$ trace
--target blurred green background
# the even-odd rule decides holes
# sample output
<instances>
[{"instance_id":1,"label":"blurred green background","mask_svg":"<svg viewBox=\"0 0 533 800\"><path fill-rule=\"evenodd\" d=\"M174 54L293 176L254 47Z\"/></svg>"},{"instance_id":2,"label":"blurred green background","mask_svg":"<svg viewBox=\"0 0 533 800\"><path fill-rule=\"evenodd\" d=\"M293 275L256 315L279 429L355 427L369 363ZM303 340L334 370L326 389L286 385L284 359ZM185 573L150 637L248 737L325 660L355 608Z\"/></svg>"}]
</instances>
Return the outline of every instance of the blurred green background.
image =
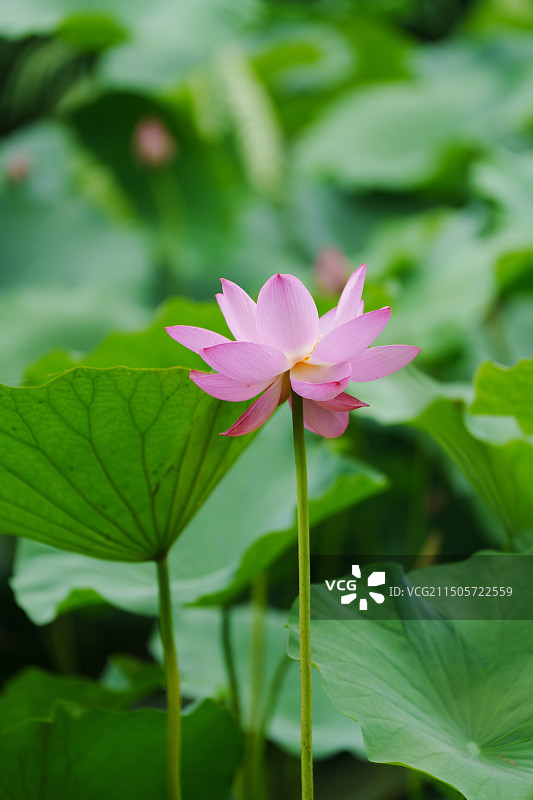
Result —
<instances>
[{"instance_id":1,"label":"blurred green background","mask_svg":"<svg viewBox=\"0 0 533 800\"><path fill-rule=\"evenodd\" d=\"M390 304L393 318L379 342L414 344L422 348L415 370L399 382L361 389L357 395L378 409L355 419L334 452L364 459L390 479L387 495L338 512L316 528L313 548L328 554L355 545L363 552L459 556L504 541L505 521L486 509L487 492L461 468L461 458L430 419L419 420L427 402L442 395L470 402L475 371L485 359L509 366L533 354L533 4L528 0L237 0L17 0L0 8L0 382L8 385L39 384L81 360L102 367L114 355L87 357L112 331L132 332L183 321L170 297L211 302L221 276L235 281L253 295L273 272L290 272L304 280L324 311L333 305L351 269L367 261L366 310ZM2 537L1 680L28 663L98 676L109 654L119 649L143 657L152 623L106 607L72 612L42 629L33 628L15 604L5 579L11 574L13 545ZM372 800L460 797L454 791L341 755L320 763L317 780L333 797ZM270 573L270 603L285 609L295 596L295 558L277 561ZM275 749L271 755L271 772L288 798L297 780L297 762ZM514 432L469 424L466 436L504 448ZM150 338L133 366L166 366L161 333L151 361ZM66 627L72 653L65 659L59 624ZM517 479L525 492L532 474L525 468ZM530 510L521 506L520 531ZM123 363L119 338L114 363ZM189 364L176 349L176 363Z\"/></svg>"},{"instance_id":2,"label":"blurred green background","mask_svg":"<svg viewBox=\"0 0 533 800\"><path fill-rule=\"evenodd\" d=\"M349 267L368 262L367 308L390 302L394 315L385 340L420 344L423 351L418 363L440 376L470 378L478 361L490 355L507 364L531 352L531 254L533 82L532 4L524 0L480 0L476 2L404 0L277 2L210 0L121 3L26 0L6 5L0 13L2 80L0 85L2 290L0 379L6 383L19 383L25 365L51 347L90 349L110 330L140 327L164 297L178 293L207 300L218 290L218 277L229 276L253 294L274 271L293 272L314 289L338 290ZM350 261L321 280L314 266L323 247L340 249Z\"/></svg>"}]
</instances>

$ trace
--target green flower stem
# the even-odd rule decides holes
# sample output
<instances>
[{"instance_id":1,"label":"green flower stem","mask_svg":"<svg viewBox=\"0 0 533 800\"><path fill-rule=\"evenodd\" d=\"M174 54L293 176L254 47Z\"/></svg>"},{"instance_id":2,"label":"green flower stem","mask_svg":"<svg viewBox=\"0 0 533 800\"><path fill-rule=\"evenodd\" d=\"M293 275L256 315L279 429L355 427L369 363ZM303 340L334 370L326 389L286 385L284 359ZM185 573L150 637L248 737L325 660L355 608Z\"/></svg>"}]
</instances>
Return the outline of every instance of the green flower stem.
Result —
<instances>
[{"instance_id":1,"label":"green flower stem","mask_svg":"<svg viewBox=\"0 0 533 800\"><path fill-rule=\"evenodd\" d=\"M178 664L173 632L171 599L168 569L166 558L157 562L157 569L159 593L159 619L160 633L163 646L166 681L167 703L167 786L168 800L181 800L182 796L181 789L181 702Z\"/></svg>"},{"instance_id":2,"label":"green flower stem","mask_svg":"<svg viewBox=\"0 0 533 800\"><path fill-rule=\"evenodd\" d=\"M253 609L251 636L251 703L249 745L250 749L249 763L250 769L251 797L255 800L263 800L265 793L264 766L264 756L265 752L262 725L262 698L264 679L265 631L265 619L267 600L267 576L265 572L256 577L251 587L252 611Z\"/></svg>"},{"instance_id":3,"label":"green flower stem","mask_svg":"<svg viewBox=\"0 0 533 800\"><path fill-rule=\"evenodd\" d=\"M299 587L299 633L301 689L301 762L302 800L312 800L313 796L312 716L312 678L310 624L310 562L309 517L306 457L303 417L303 402L301 397L292 393L292 404L293 431L297 485L298 531Z\"/></svg>"}]
</instances>

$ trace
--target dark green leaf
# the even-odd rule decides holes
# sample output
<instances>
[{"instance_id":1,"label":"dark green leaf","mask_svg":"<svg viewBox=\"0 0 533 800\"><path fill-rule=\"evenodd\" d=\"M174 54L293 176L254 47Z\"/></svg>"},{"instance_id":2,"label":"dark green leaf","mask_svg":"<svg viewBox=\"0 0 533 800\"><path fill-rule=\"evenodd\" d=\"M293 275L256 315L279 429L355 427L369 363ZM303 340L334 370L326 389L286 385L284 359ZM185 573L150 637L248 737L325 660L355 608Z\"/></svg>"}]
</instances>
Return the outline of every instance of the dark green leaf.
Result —
<instances>
[{"instance_id":1,"label":"dark green leaf","mask_svg":"<svg viewBox=\"0 0 533 800\"><path fill-rule=\"evenodd\" d=\"M93 710L85 711L73 705L58 707L53 720L32 722L0 736L0 800L99 800L111 795L118 800L165 800L166 715L160 711L144 710L124 714ZM241 736L231 715L210 701L205 701L183 716L183 800L224 800L229 792L233 776L241 758L242 748Z\"/></svg>"},{"instance_id":2,"label":"dark green leaf","mask_svg":"<svg viewBox=\"0 0 533 800\"><path fill-rule=\"evenodd\" d=\"M31 720L53 720L58 702L70 702L85 708L105 710L124 710L162 685L161 670L152 670L150 677L142 683L133 681L111 688L105 687L86 678L54 675L35 668L28 668L10 681L4 688L0 698L0 733L4 733Z\"/></svg>"}]
</instances>

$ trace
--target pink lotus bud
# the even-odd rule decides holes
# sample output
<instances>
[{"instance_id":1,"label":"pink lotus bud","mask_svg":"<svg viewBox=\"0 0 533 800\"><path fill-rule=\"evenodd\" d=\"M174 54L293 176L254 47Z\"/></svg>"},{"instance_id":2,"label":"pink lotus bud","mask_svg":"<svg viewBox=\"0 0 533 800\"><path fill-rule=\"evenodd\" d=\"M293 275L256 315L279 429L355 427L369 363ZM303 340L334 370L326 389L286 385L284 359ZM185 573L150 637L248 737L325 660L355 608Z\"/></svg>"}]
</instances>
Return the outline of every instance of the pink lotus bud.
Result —
<instances>
[{"instance_id":1,"label":"pink lotus bud","mask_svg":"<svg viewBox=\"0 0 533 800\"><path fill-rule=\"evenodd\" d=\"M328 294L337 294L341 292L350 273L349 263L346 257L340 250L331 246L322 248L317 255L314 268L314 274L315 282L319 291Z\"/></svg>"},{"instance_id":2,"label":"pink lotus bud","mask_svg":"<svg viewBox=\"0 0 533 800\"><path fill-rule=\"evenodd\" d=\"M32 163L28 154L21 152L12 155L7 161L5 165L5 174L9 182L13 184L20 184L26 179L31 169Z\"/></svg>"},{"instance_id":3,"label":"pink lotus bud","mask_svg":"<svg viewBox=\"0 0 533 800\"><path fill-rule=\"evenodd\" d=\"M163 121L157 118L143 118L137 124L134 130L132 139L133 151L139 162L150 167L159 167L167 165L174 157L176 153L176 142Z\"/></svg>"}]
</instances>

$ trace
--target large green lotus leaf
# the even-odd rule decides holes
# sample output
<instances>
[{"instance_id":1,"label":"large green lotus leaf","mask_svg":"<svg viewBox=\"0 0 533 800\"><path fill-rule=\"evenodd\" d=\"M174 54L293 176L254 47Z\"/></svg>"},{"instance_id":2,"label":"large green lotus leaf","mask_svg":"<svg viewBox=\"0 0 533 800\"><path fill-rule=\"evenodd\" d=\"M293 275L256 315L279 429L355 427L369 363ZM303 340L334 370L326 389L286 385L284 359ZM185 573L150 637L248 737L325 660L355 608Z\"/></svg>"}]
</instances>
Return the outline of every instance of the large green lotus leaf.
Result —
<instances>
[{"instance_id":1,"label":"large green lotus leaf","mask_svg":"<svg viewBox=\"0 0 533 800\"><path fill-rule=\"evenodd\" d=\"M348 611L324 585L312 588L315 614L321 617L311 622L312 658L321 673L324 688L335 706L361 725L369 760L404 764L427 773L457 788L469 800L530 800L533 796L533 628L529 620L512 619L513 609L507 609L508 618L454 621L450 618L428 619L422 602L398 601L393 618L380 620L381 607L371 603L368 612ZM442 585L467 585L492 582L491 568L476 567L475 578L469 561L459 565L434 568ZM395 585L433 585L434 577L428 581L423 570L405 576L397 566ZM298 658L297 608L291 613L289 654ZM510 602L519 608L522 598L513 596ZM494 604L495 618L499 607Z\"/></svg>"},{"instance_id":2,"label":"large green lotus leaf","mask_svg":"<svg viewBox=\"0 0 533 800\"><path fill-rule=\"evenodd\" d=\"M262 720L267 720L266 736L292 755L298 756L300 752L300 678L298 665L286 657L286 612L267 608L264 619L264 655L260 712ZM183 693L190 698L228 697L229 691L227 670L222 649L222 612L218 609L181 609L177 610L174 624L178 650ZM364 758L365 754L359 730L333 707L323 690L316 674L313 684L313 742L315 759L327 758L341 751L349 751ZM252 672L252 636L253 612L248 606L238 606L230 610L230 637L235 663L242 719L245 729L250 728ZM161 661L163 652L157 633L152 642L152 651Z\"/></svg>"},{"instance_id":3,"label":"large green lotus leaf","mask_svg":"<svg viewBox=\"0 0 533 800\"><path fill-rule=\"evenodd\" d=\"M190 381L188 371L180 367L168 370L95 369L80 367L39 388L0 388L2 455L0 493L0 530L5 534L20 536L93 557L122 561L147 561L164 555L230 466L250 441L249 437L234 439L218 436L236 417L239 409L209 397Z\"/></svg>"},{"instance_id":4,"label":"large green lotus leaf","mask_svg":"<svg viewBox=\"0 0 533 800\"><path fill-rule=\"evenodd\" d=\"M161 687L162 683L160 670L152 670L144 676L142 681L123 681L120 690L105 687L86 678L54 675L37 668L30 667L10 680L5 686L0 697L0 734L12 729L30 720L42 719L52 719L58 702L71 702L86 708L94 708L104 710L124 710Z\"/></svg>"},{"instance_id":5,"label":"large green lotus leaf","mask_svg":"<svg viewBox=\"0 0 533 800\"><path fill-rule=\"evenodd\" d=\"M285 405L258 434L254 442L225 477L179 538L169 555L173 597L179 602L190 603L199 601L216 604L230 599L256 576L296 542L296 512L294 462L289 410ZM46 623L63 611L102 598L119 607L136 613L155 614L157 610L157 594L152 565L119 565L86 558L22 540L18 547L12 585L19 603L37 624ZM307 440L311 523L315 523L385 489L387 484L385 477L362 463L340 455L324 441L312 436Z\"/></svg>"},{"instance_id":6,"label":"large green lotus leaf","mask_svg":"<svg viewBox=\"0 0 533 800\"><path fill-rule=\"evenodd\" d=\"M369 417L385 424L409 424L430 434L467 479L475 492L484 502L501 523L507 536L508 543L519 549L527 548L533 529L533 499L530 486L533 473L533 446L514 421L504 418L483 422L481 417L471 416L466 412L465 401L471 400L472 392L469 386L438 383L425 376L413 366L385 380L371 383L350 385L350 391L371 405L359 412L362 419Z\"/></svg>"},{"instance_id":7,"label":"large green lotus leaf","mask_svg":"<svg viewBox=\"0 0 533 800\"><path fill-rule=\"evenodd\" d=\"M521 427L526 434L533 434L533 410L531 400L533 393L533 359L521 361L509 369L490 362L483 363L475 375L475 383L476 397L470 409L473 414L512 416L516 417Z\"/></svg>"},{"instance_id":8,"label":"large green lotus leaf","mask_svg":"<svg viewBox=\"0 0 533 800\"><path fill-rule=\"evenodd\" d=\"M477 493L500 521L506 533L507 544L519 548L526 547L533 531L533 496L531 490L531 477L533 473L533 447L530 442L517 438L495 444L480 437L485 434L481 430L471 433L463 404L447 399L439 399L429 406L419 418L413 421L414 425L430 433L469 481Z\"/></svg>"},{"instance_id":9,"label":"large green lotus leaf","mask_svg":"<svg viewBox=\"0 0 533 800\"><path fill-rule=\"evenodd\" d=\"M109 797L109 791L116 800L164 800L166 793L165 785L166 715L160 711L144 710L127 713L116 713L97 710L84 711L77 705L59 705L53 719L28 723L0 736L0 800L88 800L98 800ZM242 755L242 739L230 712L207 700L183 715L183 800L224 800L228 795L233 777Z\"/></svg>"}]
</instances>

